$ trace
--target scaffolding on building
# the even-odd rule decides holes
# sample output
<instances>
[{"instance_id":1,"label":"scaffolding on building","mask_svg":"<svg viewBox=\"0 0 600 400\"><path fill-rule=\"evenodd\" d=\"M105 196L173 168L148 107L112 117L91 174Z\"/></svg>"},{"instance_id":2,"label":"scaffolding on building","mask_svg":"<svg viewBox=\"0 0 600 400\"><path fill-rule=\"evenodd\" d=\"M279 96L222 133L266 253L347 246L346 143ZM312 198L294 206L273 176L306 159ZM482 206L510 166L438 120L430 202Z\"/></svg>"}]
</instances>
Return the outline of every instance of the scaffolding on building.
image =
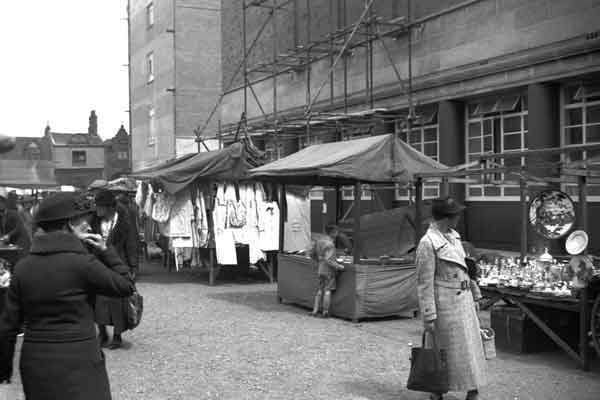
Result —
<instances>
[{"instance_id":1,"label":"scaffolding on building","mask_svg":"<svg viewBox=\"0 0 600 400\"><path fill-rule=\"evenodd\" d=\"M204 125L195 130L199 145L206 138L216 139L225 143L237 140L241 129L246 137L260 136L273 142L278 150L282 141L302 139L307 144L313 143L319 136L334 135L334 140L343 140L352 137L398 131L390 125L399 121L407 132L420 117L415 115L412 98L412 40L411 1L407 1L407 12L405 16L388 19L375 15L373 8L374 0L364 0L364 8L358 20L347 25L347 0L337 1L339 7L338 24L342 28L334 29L334 0L329 0L329 33L316 39L312 39L311 0L242 0L242 25L243 57ZM374 48L376 41L380 45L404 93L408 98L408 110L403 112L374 107ZM298 19L298 3L305 1L306 13L306 43L282 53L278 51L278 27L276 13L287 13ZM306 99L303 109L282 111L278 109L278 78L283 74L300 72L304 71ZM221 126L220 120L216 135L207 137L204 133L225 96L243 89L243 109L238 123ZM365 56L365 81L364 96L349 92L348 81L349 77L348 70L349 58L359 49L363 49ZM407 38L408 76L404 80L386 42L390 38L397 39ZM250 66L248 60L270 23L273 51L271 60ZM262 8L269 11L252 41L248 44L247 12L252 8ZM268 79L273 81L271 99L272 109L267 111L253 86ZM311 91L313 86L311 69L315 63L329 60L329 69L315 93ZM335 73L341 62L343 89L341 94L335 94ZM248 120L249 101L252 96L262 116ZM243 77L242 87L232 88L241 70ZM329 95L323 100L321 96L328 84Z\"/></svg>"}]
</instances>

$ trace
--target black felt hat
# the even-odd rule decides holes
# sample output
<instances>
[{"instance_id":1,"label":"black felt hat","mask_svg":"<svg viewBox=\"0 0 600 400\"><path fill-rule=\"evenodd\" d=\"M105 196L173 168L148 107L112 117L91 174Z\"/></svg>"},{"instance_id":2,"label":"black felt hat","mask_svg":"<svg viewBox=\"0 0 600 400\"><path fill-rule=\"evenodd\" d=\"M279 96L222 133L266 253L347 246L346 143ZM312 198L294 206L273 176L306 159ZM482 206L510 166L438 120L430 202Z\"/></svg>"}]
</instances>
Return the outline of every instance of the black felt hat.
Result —
<instances>
[{"instance_id":1,"label":"black felt hat","mask_svg":"<svg viewBox=\"0 0 600 400\"><path fill-rule=\"evenodd\" d=\"M95 197L95 202L97 206L111 207L115 207L117 203L116 202L116 198L113 192L107 190L103 190L99 192L98 192Z\"/></svg>"},{"instance_id":2,"label":"black felt hat","mask_svg":"<svg viewBox=\"0 0 600 400\"><path fill-rule=\"evenodd\" d=\"M35 223L53 221L63 220L94 212L95 208L94 202L80 193L74 192L59 192L49 196L41 202L34 218Z\"/></svg>"},{"instance_id":3,"label":"black felt hat","mask_svg":"<svg viewBox=\"0 0 600 400\"><path fill-rule=\"evenodd\" d=\"M444 197L432 200L432 215L435 217L443 217L452 216L461 213L465 208L465 206L457 202L451 197Z\"/></svg>"}]
</instances>

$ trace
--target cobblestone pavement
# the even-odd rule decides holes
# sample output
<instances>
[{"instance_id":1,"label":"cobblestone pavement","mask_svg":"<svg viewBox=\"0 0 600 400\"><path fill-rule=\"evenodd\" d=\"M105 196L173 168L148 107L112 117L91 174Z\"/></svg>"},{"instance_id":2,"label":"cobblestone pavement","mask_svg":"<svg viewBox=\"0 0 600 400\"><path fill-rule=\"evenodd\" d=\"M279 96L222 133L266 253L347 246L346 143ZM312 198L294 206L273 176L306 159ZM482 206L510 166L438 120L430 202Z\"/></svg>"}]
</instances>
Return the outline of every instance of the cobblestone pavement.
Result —
<instances>
[{"instance_id":1,"label":"cobblestone pavement","mask_svg":"<svg viewBox=\"0 0 600 400\"><path fill-rule=\"evenodd\" d=\"M428 398L426 394L406 391L405 386L409 363L409 342L418 343L420 336L420 323L411 319L393 319L355 324L344 320L311 318L304 309L276 302L276 285L244 280L220 282L219 286L209 287L205 275L182 272L168 274L157 265L148 265L143 270L138 287L146 299L143 323L134 331L125 333L126 348L114 351L105 350L114 400L119 400L284 399L415 400ZM516 355L499 352L497 359L490 362L490 384L482 390L482 399L600 400L600 365L588 373L578 370L568 357L559 352L536 355ZM15 384L0 389L0 399L23 400L17 376ZM451 393L447 399L463 399L465 393Z\"/></svg>"}]
</instances>

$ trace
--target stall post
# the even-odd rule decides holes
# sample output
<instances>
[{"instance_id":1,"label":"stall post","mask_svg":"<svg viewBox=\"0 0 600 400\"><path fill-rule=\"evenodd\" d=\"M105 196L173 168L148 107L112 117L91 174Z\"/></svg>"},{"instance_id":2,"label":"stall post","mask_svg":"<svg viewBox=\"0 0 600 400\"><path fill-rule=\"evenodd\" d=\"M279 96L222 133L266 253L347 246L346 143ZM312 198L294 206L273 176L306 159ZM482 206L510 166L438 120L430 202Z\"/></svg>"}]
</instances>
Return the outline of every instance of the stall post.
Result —
<instances>
[{"instance_id":1,"label":"stall post","mask_svg":"<svg viewBox=\"0 0 600 400\"><path fill-rule=\"evenodd\" d=\"M417 177L415 183L415 241L415 245L418 245L419 242L423 233L422 230L422 206L423 198L422 193L423 182L421 177Z\"/></svg>"},{"instance_id":2,"label":"stall post","mask_svg":"<svg viewBox=\"0 0 600 400\"><path fill-rule=\"evenodd\" d=\"M589 295L589 291L588 287L584 287L581 291L580 298L580 330L579 345L580 357L583 370L588 371L590 368L590 363L588 347L588 329L590 328ZM578 183L580 216L579 225L581 229L587 232L588 227L587 192L587 176L578 176ZM587 254L587 248L584 253Z\"/></svg>"},{"instance_id":3,"label":"stall post","mask_svg":"<svg viewBox=\"0 0 600 400\"><path fill-rule=\"evenodd\" d=\"M361 256L361 247L360 228L361 206L361 182L356 182L354 186L354 221L353 244L353 255L354 263L357 264L359 263Z\"/></svg>"},{"instance_id":4,"label":"stall post","mask_svg":"<svg viewBox=\"0 0 600 400\"><path fill-rule=\"evenodd\" d=\"M528 216L527 193L526 183L524 179L520 177L520 192L521 214L521 227L520 250L521 266L525 266L525 258L527 254L527 249L528 239L527 235L528 231L528 223L529 219Z\"/></svg>"},{"instance_id":5,"label":"stall post","mask_svg":"<svg viewBox=\"0 0 600 400\"><path fill-rule=\"evenodd\" d=\"M449 185L449 181L448 177L444 177L442 178L441 187L441 197L446 197L450 195Z\"/></svg>"},{"instance_id":6,"label":"stall post","mask_svg":"<svg viewBox=\"0 0 600 400\"><path fill-rule=\"evenodd\" d=\"M280 208L279 234L279 251L282 252L284 251L284 238L285 222L287 219L287 211L286 192L286 188L283 183L280 187L280 197L281 201Z\"/></svg>"}]
</instances>

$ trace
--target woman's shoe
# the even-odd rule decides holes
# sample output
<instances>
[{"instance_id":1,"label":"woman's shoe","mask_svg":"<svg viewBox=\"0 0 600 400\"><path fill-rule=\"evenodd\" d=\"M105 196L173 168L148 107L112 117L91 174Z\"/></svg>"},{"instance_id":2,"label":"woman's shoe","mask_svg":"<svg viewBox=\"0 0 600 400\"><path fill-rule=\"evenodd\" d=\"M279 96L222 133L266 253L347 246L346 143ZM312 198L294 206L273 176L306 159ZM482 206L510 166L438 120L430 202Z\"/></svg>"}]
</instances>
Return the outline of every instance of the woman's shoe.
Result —
<instances>
[{"instance_id":1,"label":"woman's shoe","mask_svg":"<svg viewBox=\"0 0 600 400\"><path fill-rule=\"evenodd\" d=\"M478 400L479 397L477 396L479 395L478 390L471 390L467 392L466 400Z\"/></svg>"}]
</instances>

